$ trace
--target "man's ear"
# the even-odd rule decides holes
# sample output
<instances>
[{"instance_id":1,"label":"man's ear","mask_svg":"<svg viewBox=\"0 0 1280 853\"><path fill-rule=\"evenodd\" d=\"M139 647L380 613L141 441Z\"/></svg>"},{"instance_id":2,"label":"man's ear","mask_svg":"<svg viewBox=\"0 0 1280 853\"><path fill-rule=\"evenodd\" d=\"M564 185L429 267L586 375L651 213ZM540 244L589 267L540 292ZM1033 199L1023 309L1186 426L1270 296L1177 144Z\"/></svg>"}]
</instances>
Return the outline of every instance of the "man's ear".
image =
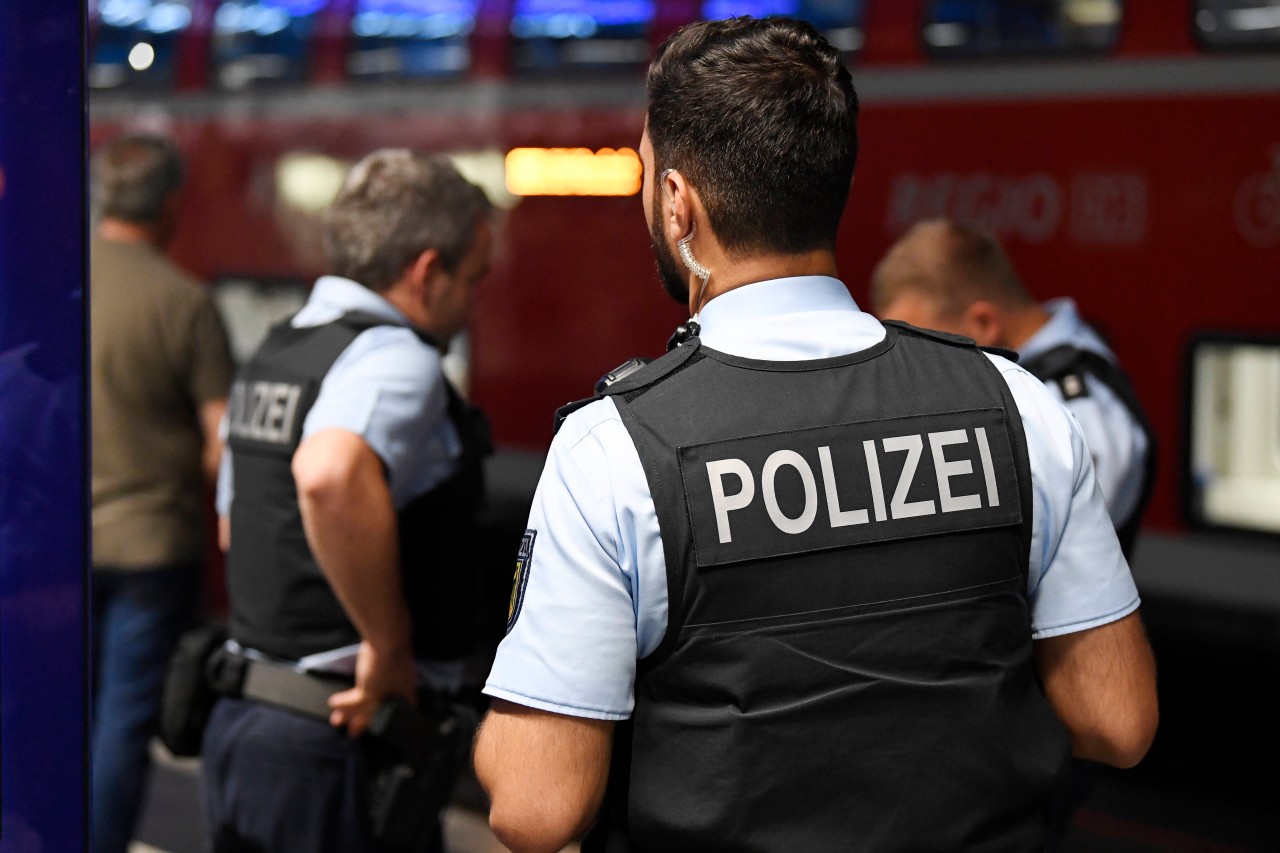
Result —
<instances>
[{"instance_id":1,"label":"man's ear","mask_svg":"<svg viewBox=\"0 0 1280 853\"><path fill-rule=\"evenodd\" d=\"M964 334L972 338L981 346L1002 346L1005 339L1003 313L996 304L984 300L977 300L964 311Z\"/></svg>"},{"instance_id":2,"label":"man's ear","mask_svg":"<svg viewBox=\"0 0 1280 853\"><path fill-rule=\"evenodd\" d=\"M665 233L674 241L678 241L689 235L693 225L693 213L696 203L695 192L682 173L673 169L668 169L661 174L660 178L663 193L662 206L659 212L661 216Z\"/></svg>"},{"instance_id":3,"label":"man's ear","mask_svg":"<svg viewBox=\"0 0 1280 853\"><path fill-rule=\"evenodd\" d=\"M407 275L410 284L414 295L422 300L424 304L431 305L435 300L437 291L443 278L438 274L443 271L443 263L439 252L435 249L428 249L422 253L410 264Z\"/></svg>"}]
</instances>

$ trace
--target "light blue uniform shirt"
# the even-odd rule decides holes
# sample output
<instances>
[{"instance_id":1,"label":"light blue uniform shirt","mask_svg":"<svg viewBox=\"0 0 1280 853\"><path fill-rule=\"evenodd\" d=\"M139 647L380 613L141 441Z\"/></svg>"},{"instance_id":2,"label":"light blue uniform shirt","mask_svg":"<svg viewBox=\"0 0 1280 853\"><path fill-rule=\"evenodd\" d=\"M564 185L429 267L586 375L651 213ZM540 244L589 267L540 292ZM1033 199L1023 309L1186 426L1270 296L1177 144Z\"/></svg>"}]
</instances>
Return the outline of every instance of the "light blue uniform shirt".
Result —
<instances>
[{"instance_id":1,"label":"light blue uniform shirt","mask_svg":"<svg viewBox=\"0 0 1280 853\"><path fill-rule=\"evenodd\" d=\"M1088 395L1066 400L1057 382L1045 383L1051 394L1075 415L1085 436L1094 464L1097 479L1114 524L1119 526L1128 521L1140 498L1144 476L1144 461L1148 443L1145 433L1128 409L1107 385L1085 373L1084 382ZM1044 303L1041 307L1050 314L1050 320L1019 348L1020 357L1028 359L1065 344L1100 354L1114 363L1116 357L1099 336L1080 316L1073 299L1061 298Z\"/></svg>"},{"instance_id":2,"label":"light blue uniform shirt","mask_svg":"<svg viewBox=\"0 0 1280 853\"><path fill-rule=\"evenodd\" d=\"M636 661L654 651L666 629L668 595L664 554L657 517L640 458L611 398L605 398L570 415L554 439L534 500L528 527L536 531L520 614L498 651L484 692L516 703L569 715L611 720L628 719L633 708ZM1042 638L1084 630L1122 618L1135 610L1140 601L1095 481L1092 463L1078 424L1036 378L1002 357L990 356L1008 384L1020 410L1029 447L1034 504L1029 583L1033 637ZM766 360L803 360L833 357L866 349L882 340L886 332L877 320L859 310L842 282L821 276L757 282L711 299L698 318L706 346L741 357Z\"/></svg>"},{"instance_id":3,"label":"light blue uniform shirt","mask_svg":"<svg viewBox=\"0 0 1280 853\"><path fill-rule=\"evenodd\" d=\"M327 429L342 429L362 437L385 464L396 509L447 480L458 470L462 444L447 414L447 397L439 352L418 338L401 312L378 294L351 280L327 275L317 281L305 305L291 320L293 327L306 328L329 324L348 312L362 312L388 321L391 325L373 327L359 334L339 356L323 380L315 402L304 421L302 438ZM217 507L219 515L228 516L233 492L230 449L223 455L218 484Z\"/></svg>"}]
</instances>

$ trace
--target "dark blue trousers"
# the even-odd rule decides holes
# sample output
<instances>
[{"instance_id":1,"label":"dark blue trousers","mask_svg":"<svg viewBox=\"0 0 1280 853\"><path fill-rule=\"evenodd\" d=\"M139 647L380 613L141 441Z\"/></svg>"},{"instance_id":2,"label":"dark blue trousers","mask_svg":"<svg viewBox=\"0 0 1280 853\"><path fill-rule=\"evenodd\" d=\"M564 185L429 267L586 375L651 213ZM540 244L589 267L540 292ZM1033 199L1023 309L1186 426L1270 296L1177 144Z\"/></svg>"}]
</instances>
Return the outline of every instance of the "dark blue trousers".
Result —
<instances>
[{"instance_id":1,"label":"dark blue trousers","mask_svg":"<svg viewBox=\"0 0 1280 853\"><path fill-rule=\"evenodd\" d=\"M202 754L203 780L210 848L214 853L389 853L386 848L370 840L364 828L365 776L360 745L323 721L252 702L222 698L215 707L205 733Z\"/></svg>"}]
</instances>

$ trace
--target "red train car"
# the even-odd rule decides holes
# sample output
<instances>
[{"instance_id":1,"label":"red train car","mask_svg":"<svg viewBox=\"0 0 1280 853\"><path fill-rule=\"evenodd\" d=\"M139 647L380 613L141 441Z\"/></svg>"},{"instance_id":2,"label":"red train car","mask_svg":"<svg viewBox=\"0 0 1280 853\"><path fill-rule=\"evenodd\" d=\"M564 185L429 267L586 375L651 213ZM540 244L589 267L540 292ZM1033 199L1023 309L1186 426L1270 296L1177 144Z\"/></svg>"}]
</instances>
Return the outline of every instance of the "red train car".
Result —
<instances>
[{"instance_id":1,"label":"red train car","mask_svg":"<svg viewBox=\"0 0 1280 853\"><path fill-rule=\"evenodd\" d=\"M1035 296L1071 295L1109 337L1152 418L1163 452L1148 527L1171 532L1182 527L1184 348L1190 335L1207 327L1280 333L1280 6L1230 0L1064 0L1049 3L848 1L844 6L796 1L752 6L682 0L592 2L364 0L103 0L91 13L91 145L126 128L163 129L177 136L190 161L185 220L172 250L180 262L206 278L306 279L321 271L316 212L336 169L377 147L396 146L459 154L499 175L503 154L516 147L615 149L636 146L644 117L642 64L647 51L676 27L702 15L787 10L812 16L846 50L863 103L862 152L838 248L841 272L856 299L865 300L870 270L893 239L917 219L943 214L985 223L1001 237ZM498 263L484 288L470 339L469 383L473 397L491 413L500 446L544 451L556 406L585 394L604 371L634 355L656 355L683 314L660 295L638 197L541 196L520 198L504 213Z\"/></svg>"}]
</instances>

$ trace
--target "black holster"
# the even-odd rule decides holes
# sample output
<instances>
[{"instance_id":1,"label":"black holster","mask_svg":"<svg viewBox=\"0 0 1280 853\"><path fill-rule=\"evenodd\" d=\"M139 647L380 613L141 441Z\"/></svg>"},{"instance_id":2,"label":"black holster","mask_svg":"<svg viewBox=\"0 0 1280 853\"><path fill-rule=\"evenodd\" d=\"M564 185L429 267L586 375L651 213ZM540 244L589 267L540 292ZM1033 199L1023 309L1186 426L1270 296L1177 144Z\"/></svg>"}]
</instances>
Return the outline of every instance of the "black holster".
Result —
<instances>
[{"instance_id":1,"label":"black holster","mask_svg":"<svg viewBox=\"0 0 1280 853\"><path fill-rule=\"evenodd\" d=\"M363 739L369 781L367 808L371 837L395 850L410 853L427 851L436 836L440 813L447 804L457 779L468 760L471 743L478 723L478 716L472 708L420 691L418 709L399 699L388 699L377 711Z\"/></svg>"},{"instance_id":2,"label":"black holster","mask_svg":"<svg viewBox=\"0 0 1280 853\"><path fill-rule=\"evenodd\" d=\"M228 634L225 627L212 621L196 625L181 635L170 658L164 686L158 725L159 738L169 751L176 757L190 757L199 755L205 727L213 706L219 695L207 676L207 668L214 653L223 646Z\"/></svg>"},{"instance_id":3,"label":"black holster","mask_svg":"<svg viewBox=\"0 0 1280 853\"><path fill-rule=\"evenodd\" d=\"M368 783L365 802L370 837L398 853L426 853L438 837L439 815L449 801L454 786L469 757L470 746L479 721L475 709L427 691L419 691L417 708L397 698L387 699L377 711L360 742ZM175 756L198 756L203 733L214 704L221 695L259 702L327 721L327 695L350 686L350 680L294 671L286 664L248 659L224 646L228 634L222 625L207 622L188 631L180 638L167 674L160 723L160 739Z\"/></svg>"}]
</instances>

